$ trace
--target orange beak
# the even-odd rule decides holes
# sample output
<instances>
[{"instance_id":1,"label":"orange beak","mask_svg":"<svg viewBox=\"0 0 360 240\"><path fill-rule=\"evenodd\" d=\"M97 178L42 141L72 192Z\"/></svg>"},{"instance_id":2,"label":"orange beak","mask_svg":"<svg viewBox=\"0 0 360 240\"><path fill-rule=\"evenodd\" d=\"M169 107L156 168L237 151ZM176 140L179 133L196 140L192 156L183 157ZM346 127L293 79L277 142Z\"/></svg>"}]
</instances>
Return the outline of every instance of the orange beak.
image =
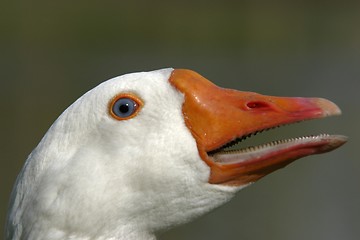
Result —
<instances>
[{"instance_id":1,"label":"orange beak","mask_svg":"<svg viewBox=\"0 0 360 240\"><path fill-rule=\"evenodd\" d=\"M346 142L346 137L337 135L321 135L275 142L252 148L229 152L223 147L259 131L277 126L305 120L341 114L340 109L333 103L325 99L317 98L290 98L266 96L250 92L243 92L230 89L224 89L215 85L200 75L190 70L175 69L169 80L174 87L184 94L185 100L183 106L183 113L186 124L196 141L200 156L211 169L209 183L216 184L223 184L240 186L255 181L268 174L288 164L297 159L308 155L322 153L335 149Z\"/></svg>"}]
</instances>

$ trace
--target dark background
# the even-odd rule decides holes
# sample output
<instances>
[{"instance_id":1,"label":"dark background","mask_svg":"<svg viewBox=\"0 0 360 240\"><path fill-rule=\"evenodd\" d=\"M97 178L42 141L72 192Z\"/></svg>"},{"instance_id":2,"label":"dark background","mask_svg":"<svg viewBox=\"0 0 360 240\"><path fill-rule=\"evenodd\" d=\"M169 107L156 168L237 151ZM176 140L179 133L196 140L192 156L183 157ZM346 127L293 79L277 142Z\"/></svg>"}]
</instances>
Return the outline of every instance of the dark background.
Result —
<instances>
[{"instance_id":1,"label":"dark background","mask_svg":"<svg viewBox=\"0 0 360 240\"><path fill-rule=\"evenodd\" d=\"M272 239L276 240L331 239L360 239L360 162L359 156L360 128L359 93L360 79L360 2L332 1L210 1L114 1L1 1L0 6L0 48L1 114L0 225L4 224L9 195L16 177L27 156L36 145L54 120L64 109L85 92L106 79L129 72L158 69L164 67L187 68L195 70L220 86L254 91L269 95L325 97L337 103L343 110L343 116L303 123L286 130L296 135L325 132L345 134L351 138L344 147L330 153L308 157L263 179L254 185L242 191L228 204L193 222L164 233L159 239Z\"/></svg>"}]
</instances>

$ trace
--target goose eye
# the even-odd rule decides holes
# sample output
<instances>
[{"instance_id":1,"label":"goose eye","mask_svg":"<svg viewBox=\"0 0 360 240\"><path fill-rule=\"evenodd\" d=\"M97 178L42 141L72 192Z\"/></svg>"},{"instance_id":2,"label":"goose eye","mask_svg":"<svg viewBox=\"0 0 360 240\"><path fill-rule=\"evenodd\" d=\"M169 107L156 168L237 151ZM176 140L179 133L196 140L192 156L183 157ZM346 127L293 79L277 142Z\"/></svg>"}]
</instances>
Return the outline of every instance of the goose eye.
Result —
<instances>
[{"instance_id":1,"label":"goose eye","mask_svg":"<svg viewBox=\"0 0 360 240\"><path fill-rule=\"evenodd\" d=\"M109 108L111 116L118 120L124 120L129 119L133 117L137 114L139 110L142 105L142 101L140 100L136 97L130 94L122 94L113 99L111 103Z\"/></svg>"}]
</instances>

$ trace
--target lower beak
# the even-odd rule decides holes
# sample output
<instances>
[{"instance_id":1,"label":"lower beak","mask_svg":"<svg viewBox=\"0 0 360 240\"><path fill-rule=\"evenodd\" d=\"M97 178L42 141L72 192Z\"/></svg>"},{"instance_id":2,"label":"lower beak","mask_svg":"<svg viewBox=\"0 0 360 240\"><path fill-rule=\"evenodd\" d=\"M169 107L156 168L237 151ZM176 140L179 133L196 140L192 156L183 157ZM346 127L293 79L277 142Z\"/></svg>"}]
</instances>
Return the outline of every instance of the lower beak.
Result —
<instances>
[{"instance_id":1,"label":"lower beak","mask_svg":"<svg viewBox=\"0 0 360 240\"><path fill-rule=\"evenodd\" d=\"M217 86L195 72L188 70L177 69L172 72L169 82L185 95L185 100L183 107L183 113L186 124L196 141L200 157L212 169L208 183L234 185L238 186L253 182L270 173L288 164L297 159L308 155L326 152L334 149L346 142L346 137L340 136L322 135L275 142L254 148L230 152L224 150L224 146L236 140L260 131L277 126L305 120L341 114L340 109L333 103L323 98L290 98L266 96L250 92L243 92L230 89L224 89Z\"/></svg>"}]
</instances>

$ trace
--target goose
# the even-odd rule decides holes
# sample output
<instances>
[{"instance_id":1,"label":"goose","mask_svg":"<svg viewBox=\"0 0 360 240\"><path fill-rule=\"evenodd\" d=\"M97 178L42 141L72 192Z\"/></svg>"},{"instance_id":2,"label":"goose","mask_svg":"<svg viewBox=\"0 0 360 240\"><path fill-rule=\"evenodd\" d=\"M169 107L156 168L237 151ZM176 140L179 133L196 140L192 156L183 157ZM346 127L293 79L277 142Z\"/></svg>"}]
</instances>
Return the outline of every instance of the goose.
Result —
<instances>
[{"instance_id":1,"label":"goose","mask_svg":"<svg viewBox=\"0 0 360 240\"><path fill-rule=\"evenodd\" d=\"M341 114L340 110L333 102L320 98L298 98L266 96L257 93L221 88L192 70L167 68L159 70L126 74L106 81L84 94L62 113L49 129L38 145L28 157L16 181L11 197L6 226L6 239L47 240L71 239L75 240L155 239L158 232L190 221L229 201L237 192L268 174L302 157L330 151L346 143L346 136L322 134L275 141L257 146L241 148L244 139L264 130L301 121Z\"/></svg>"}]
</instances>

